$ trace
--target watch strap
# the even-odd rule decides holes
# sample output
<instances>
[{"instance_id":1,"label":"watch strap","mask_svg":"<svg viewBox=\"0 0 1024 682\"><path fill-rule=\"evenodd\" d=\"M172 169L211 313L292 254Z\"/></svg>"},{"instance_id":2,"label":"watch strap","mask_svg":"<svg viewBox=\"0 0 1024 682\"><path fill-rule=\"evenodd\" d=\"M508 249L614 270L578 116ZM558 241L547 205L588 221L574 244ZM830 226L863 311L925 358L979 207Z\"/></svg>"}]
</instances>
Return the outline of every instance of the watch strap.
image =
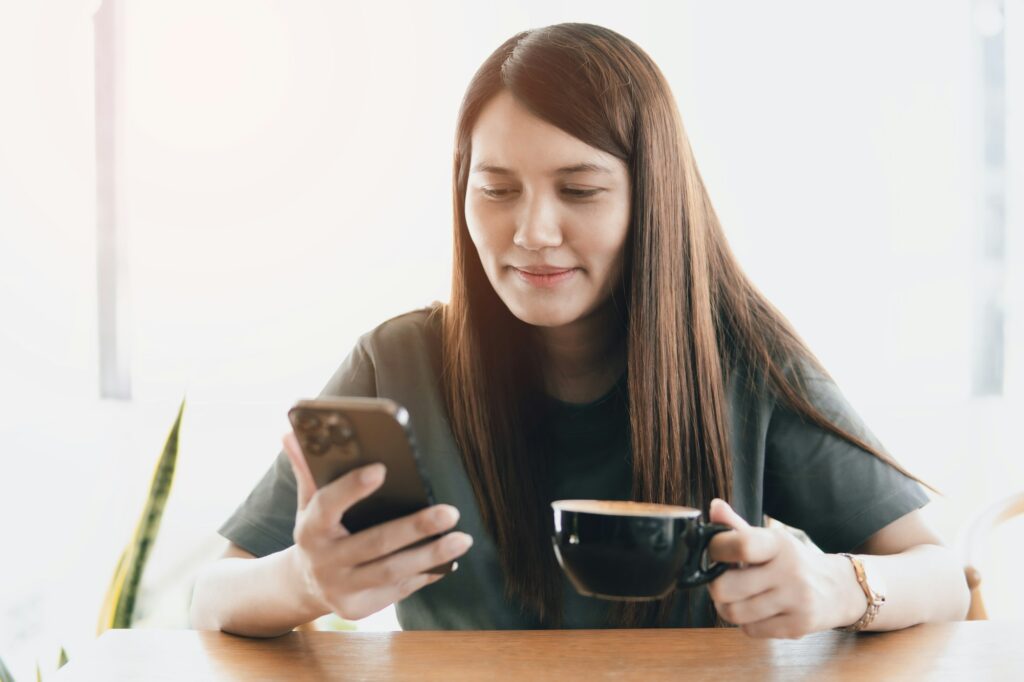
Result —
<instances>
[{"instance_id":1,"label":"watch strap","mask_svg":"<svg viewBox=\"0 0 1024 682\"><path fill-rule=\"evenodd\" d=\"M850 561L856 574L856 578L867 600L867 607L863 615L854 623L850 625L836 628L838 630L846 632L857 632L866 628L875 618L879 610L886 602L885 596L872 590L868 583L865 569L863 563L858 557L848 553L838 553Z\"/></svg>"}]
</instances>

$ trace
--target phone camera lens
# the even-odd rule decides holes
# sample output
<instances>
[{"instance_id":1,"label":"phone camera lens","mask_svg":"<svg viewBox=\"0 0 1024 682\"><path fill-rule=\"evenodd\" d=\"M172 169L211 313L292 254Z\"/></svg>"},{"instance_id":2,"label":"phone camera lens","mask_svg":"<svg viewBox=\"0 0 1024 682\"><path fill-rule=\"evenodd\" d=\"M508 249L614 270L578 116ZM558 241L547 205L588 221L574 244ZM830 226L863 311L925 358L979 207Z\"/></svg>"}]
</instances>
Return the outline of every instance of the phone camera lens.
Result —
<instances>
[{"instance_id":1,"label":"phone camera lens","mask_svg":"<svg viewBox=\"0 0 1024 682\"><path fill-rule=\"evenodd\" d=\"M298 420L298 425L301 430L308 431L319 428L320 424L320 420L316 416L309 414L302 414Z\"/></svg>"},{"instance_id":2,"label":"phone camera lens","mask_svg":"<svg viewBox=\"0 0 1024 682\"><path fill-rule=\"evenodd\" d=\"M322 455L328 451L330 447L330 443L324 438L311 439L307 443L307 447L311 455Z\"/></svg>"},{"instance_id":3,"label":"phone camera lens","mask_svg":"<svg viewBox=\"0 0 1024 682\"><path fill-rule=\"evenodd\" d=\"M351 427L346 423L331 425L328 427L329 439L332 444L343 445L352 439L353 433Z\"/></svg>"}]
</instances>

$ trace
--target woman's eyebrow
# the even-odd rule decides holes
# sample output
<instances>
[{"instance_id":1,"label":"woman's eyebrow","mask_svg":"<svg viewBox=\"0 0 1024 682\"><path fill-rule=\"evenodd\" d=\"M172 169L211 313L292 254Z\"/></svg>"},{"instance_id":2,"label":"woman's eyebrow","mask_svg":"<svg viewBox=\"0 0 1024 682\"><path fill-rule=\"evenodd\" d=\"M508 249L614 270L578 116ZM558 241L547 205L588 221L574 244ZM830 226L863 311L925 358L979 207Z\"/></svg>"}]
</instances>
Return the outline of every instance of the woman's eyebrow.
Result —
<instances>
[{"instance_id":1,"label":"woman's eyebrow","mask_svg":"<svg viewBox=\"0 0 1024 682\"><path fill-rule=\"evenodd\" d=\"M606 167L593 163L579 163L574 165L561 167L553 171L550 175L563 175L584 172L594 172L610 174L612 171ZM473 167L472 173L487 173L499 175L515 175L514 171L505 167L494 165L485 161L479 163Z\"/></svg>"}]
</instances>

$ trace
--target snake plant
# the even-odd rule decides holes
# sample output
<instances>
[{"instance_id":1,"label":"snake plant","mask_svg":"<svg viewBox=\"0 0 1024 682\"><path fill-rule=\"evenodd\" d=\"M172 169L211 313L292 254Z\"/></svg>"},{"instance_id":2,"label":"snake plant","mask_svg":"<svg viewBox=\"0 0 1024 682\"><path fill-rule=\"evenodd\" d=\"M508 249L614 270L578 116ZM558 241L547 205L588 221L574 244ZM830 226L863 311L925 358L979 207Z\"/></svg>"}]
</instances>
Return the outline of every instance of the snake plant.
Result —
<instances>
[{"instance_id":1,"label":"snake plant","mask_svg":"<svg viewBox=\"0 0 1024 682\"><path fill-rule=\"evenodd\" d=\"M183 398L175 421L165 443L163 452L156 466L145 507L137 524L132 540L122 552L102 606L96 634L101 634L110 628L131 628L136 599L144 568L159 528L162 516L170 491L177 459L179 430L185 403Z\"/></svg>"},{"instance_id":2,"label":"snake plant","mask_svg":"<svg viewBox=\"0 0 1024 682\"><path fill-rule=\"evenodd\" d=\"M138 522L131 542L123 551L101 608L97 634L113 628L131 628L137 592L149 553L156 536L171 487L177 458L179 430L185 404L183 398L175 421L168 436L161 456L157 464L143 512ZM0 682L14 682L14 677L0 658ZM69 661L65 650L61 646L57 665L58 669ZM43 681L38 662L35 669L37 682Z\"/></svg>"},{"instance_id":3,"label":"snake plant","mask_svg":"<svg viewBox=\"0 0 1024 682\"><path fill-rule=\"evenodd\" d=\"M2 659L0 659L0 682L15 682L14 678L4 663ZM68 662L68 657L63 647L61 647L58 660L57 667L59 669ZM42 674L38 663L37 661L35 668L36 678L37 682L42 682Z\"/></svg>"}]
</instances>

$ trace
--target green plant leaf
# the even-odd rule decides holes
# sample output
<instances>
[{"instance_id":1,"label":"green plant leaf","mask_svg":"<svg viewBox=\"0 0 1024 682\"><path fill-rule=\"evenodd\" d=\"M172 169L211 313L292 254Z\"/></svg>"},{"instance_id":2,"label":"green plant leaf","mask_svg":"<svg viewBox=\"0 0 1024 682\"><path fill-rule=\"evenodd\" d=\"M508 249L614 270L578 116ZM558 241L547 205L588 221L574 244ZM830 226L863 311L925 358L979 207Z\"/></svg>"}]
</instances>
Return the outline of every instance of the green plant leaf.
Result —
<instances>
[{"instance_id":1,"label":"green plant leaf","mask_svg":"<svg viewBox=\"0 0 1024 682\"><path fill-rule=\"evenodd\" d=\"M41 671L37 660L35 667L36 675L36 682L42 682L42 678Z\"/></svg>"},{"instance_id":2,"label":"green plant leaf","mask_svg":"<svg viewBox=\"0 0 1024 682\"><path fill-rule=\"evenodd\" d=\"M101 608L96 634L100 634L111 627L118 598L122 591L126 576L128 548L126 547L121 553Z\"/></svg>"},{"instance_id":3,"label":"green plant leaf","mask_svg":"<svg viewBox=\"0 0 1024 682\"><path fill-rule=\"evenodd\" d=\"M0 659L0 682L14 682L14 678L7 668L2 659Z\"/></svg>"},{"instance_id":4,"label":"green plant leaf","mask_svg":"<svg viewBox=\"0 0 1024 682\"><path fill-rule=\"evenodd\" d=\"M69 660L65 649L61 646L58 659L57 668L59 669L65 665Z\"/></svg>"},{"instance_id":5,"label":"green plant leaf","mask_svg":"<svg viewBox=\"0 0 1024 682\"><path fill-rule=\"evenodd\" d=\"M131 628L137 594L147 559L158 532L162 516L172 485L178 449L178 438L185 402L183 398L176 418L165 443L163 451L156 467L145 506L137 525L132 541L125 550L119 562L101 610L98 634L110 628Z\"/></svg>"}]
</instances>

